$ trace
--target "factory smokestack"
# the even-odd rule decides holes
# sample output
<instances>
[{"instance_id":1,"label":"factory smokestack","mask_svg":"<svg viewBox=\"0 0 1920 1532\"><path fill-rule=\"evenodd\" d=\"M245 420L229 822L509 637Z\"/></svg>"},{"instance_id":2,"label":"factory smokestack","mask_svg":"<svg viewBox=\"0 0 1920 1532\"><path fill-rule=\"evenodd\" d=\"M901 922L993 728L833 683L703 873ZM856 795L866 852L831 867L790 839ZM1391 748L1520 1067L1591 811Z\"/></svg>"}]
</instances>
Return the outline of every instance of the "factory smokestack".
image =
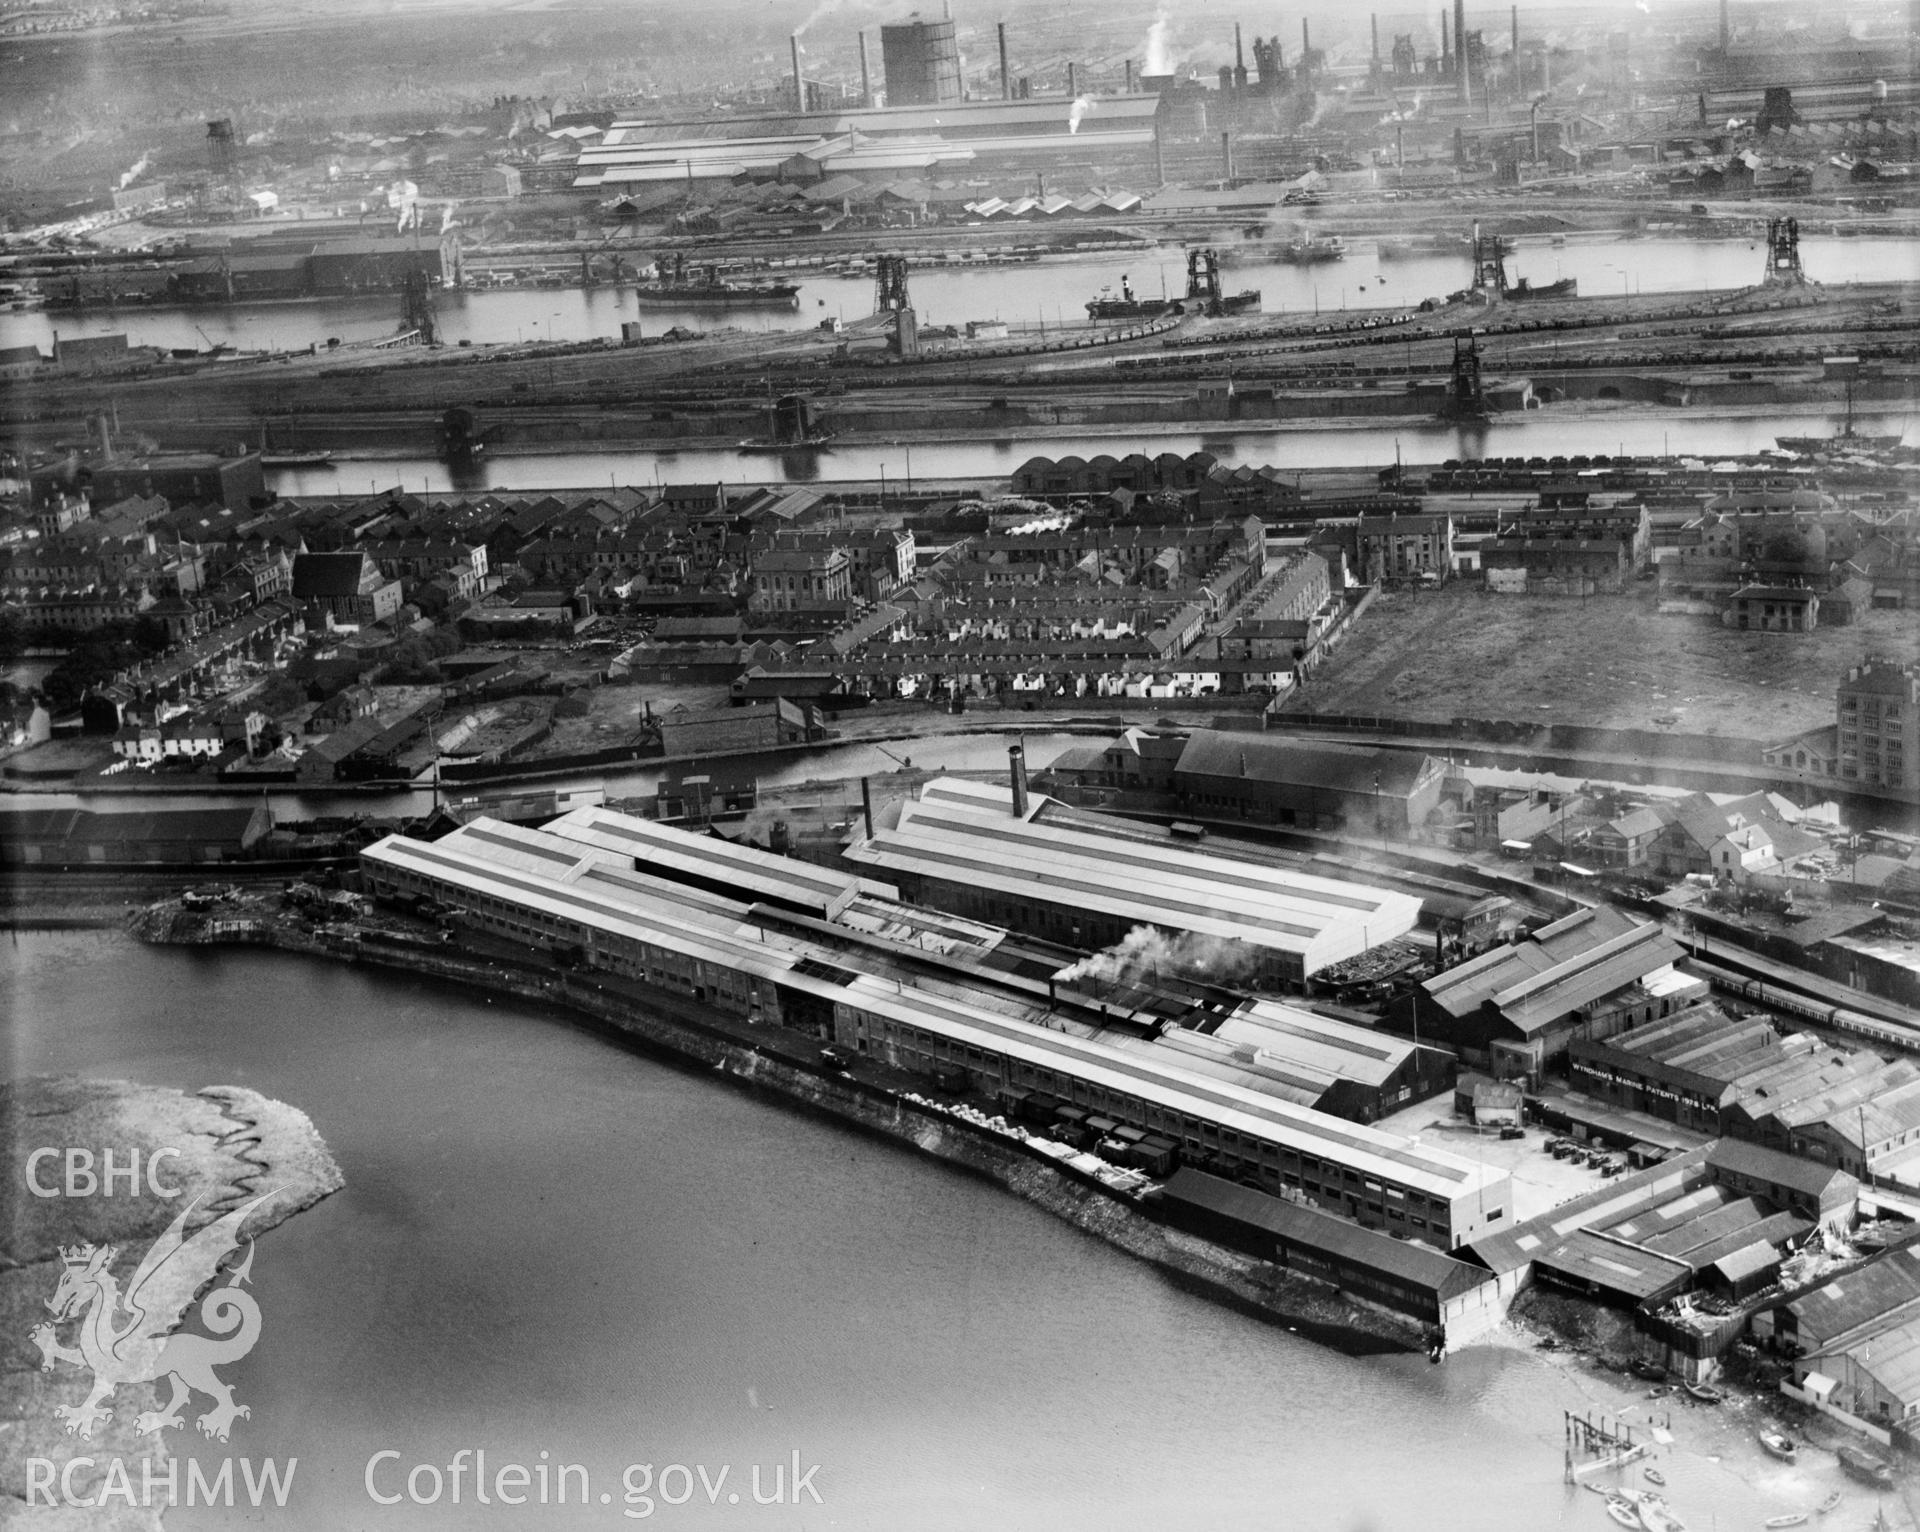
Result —
<instances>
[{"instance_id":1,"label":"factory smokestack","mask_svg":"<svg viewBox=\"0 0 1920 1532\"><path fill-rule=\"evenodd\" d=\"M1454 0L1454 43L1460 104L1468 106L1472 105L1472 89L1470 75L1470 65L1465 24L1465 0Z\"/></svg>"},{"instance_id":2,"label":"factory smokestack","mask_svg":"<svg viewBox=\"0 0 1920 1532\"><path fill-rule=\"evenodd\" d=\"M1510 45L1515 67L1517 71L1520 49L1520 33L1518 11L1518 7L1515 3L1511 8L1511 41Z\"/></svg>"},{"instance_id":3,"label":"factory smokestack","mask_svg":"<svg viewBox=\"0 0 1920 1532\"><path fill-rule=\"evenodd\" d=\"M1128 58L1124 61L1125 81L1125 94L1132 94L1135 88L1134 77L1134 67L1132 59Z\"/></svg>"},{"instance_id":4,"label":"factory smokestack","mask_svg":"<svg viewBox=\"0 0 1920 1532\"><path fill-rule=\"evenodd\" d=\"M1370 17L1371 29L1371 57L1373 62L1376 66L1380 60L1379 38L1377 13L1373 13Z\"/></svg>"},{"instance_id":5,"label":"factory smokestack","mask_svg":"<svg viewBox=\"0 0 1920 1532\"><path fill-rule=\"evenodd\" d=\"M1302 71L1310 70L1310 41L1309 24L1307 18L1303 16L1302 21Z\"/></svg>"},{"instance_id":6,"label":"factory smokestack","mask_svg":"<svg viewBox=\"0 0 1920 1532\"><path fill-rule=\"evenodd\" d=\"M864 29L857 33L862 83L862 107L870 110L873 105L873 96L871 91L868 47Z\"/></svg>"},{"instance_id":7,"label":"factory smokestack","mask_svg":"<svg viewBox=\"0 0 1920 1532\"><path fill-rule=\"evenodd\" d=\"M1235 178L1234 157L1230 132L1223 131L1221 136L1223 163L1223 175L1225 179L1230 181Z\"/></svg>"},{"instance_id":8,"label":"factory smokestack","mask_svg":"<svg viewBox=\"0 0 1920 1532\"><path fill-rule=\"evenodd\" d=\"M1719 45L1723 55L1730 47L1730 0L1720 0L1719 9Z\"/></svg>"},{"instance_id":9,"label":"factory smokestack","mask_svg":"<svg viewBox=\"0 0 1920 1532\"><path fill-rule=\"evenodd\" d=\"M1166 183L1164 148L1159 129L1156 123L1153 140L1156 185L1163 187Z\"/></svg>"},{"instance_id":10,"label":"factory smokestack","mask_svg":"<svg viewBox=\"0 0 1920 1532\"><path fill-rule=\"evenodd\" d=\"M1010 765L1012 796L1013 816L1024 819L1029 811L1029 794L1027 772L1023 745L1015 743L1008 751Z\"/></svg>"},{"instance_id":11,"label":"factory smokestack","mask_svg":"<svg viewBox=\"0 0 1920 1532\"><path fill-rule=\"evenodd\" d=\"M1008 64L1007 40L1005 22L997 23L998 48L1003 100L1012 98L1012 87Z\"/></svg>"},{"instance_id":12,"label":"factory smokestack","mask_svg":"<svg viewBox=\"0 0 1920 1532\"><path fill-rule=\"evenodd\" d=\"M866 836L870 840L874 833L873 808L870 779L862 776L861 783L863 816Z\"/></svg>"},{"instance_id":13,"label":"factory smokestack","mask_svg":"<svg viewBox=\"0 0 1920 1532\"><path fill-rule=\"evenodd\" d=\"M1078 99L1076 65L1070 61L1067 65L1067 85L1066 89L1068 97L1074 99Z\"/></svg>"},{"instance_id":14,"label":"factory smokestack","mask_svg":"<svg viewBox=\"0 0 1920 1532\"><path fill-rule=\"evenodd\" d=\"M1450 72L1452 66L1449 42L1448 17L1444 7L1440 14L1441 42L1441 65L1443 74Z\"/></svg>"},{"instance_id":15,"label":"factory smokestack","mask_svg":"<svg viewBox=\"0 0 1920 1532\"><path fill-rule=\"evenodd\" d=\"M796 32L790 36L792 71L795 93L795 109L797 113L805 113L807 109L804 81L802 72L800 35Z\"/></svg>"}]
</instances>

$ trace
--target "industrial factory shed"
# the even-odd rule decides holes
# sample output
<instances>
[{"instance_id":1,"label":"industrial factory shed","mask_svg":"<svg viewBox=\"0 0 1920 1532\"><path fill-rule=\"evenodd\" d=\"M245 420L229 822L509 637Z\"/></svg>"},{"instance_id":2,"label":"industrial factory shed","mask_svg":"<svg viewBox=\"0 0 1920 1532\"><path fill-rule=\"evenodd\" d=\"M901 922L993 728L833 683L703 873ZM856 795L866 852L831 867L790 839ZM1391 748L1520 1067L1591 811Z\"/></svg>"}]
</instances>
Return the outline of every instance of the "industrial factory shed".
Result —
<instances>
[{"instance_id":1,"label":"industrial factory shed","mask_svg":"<svg viewBox=\"0 0 1920 1532\"><path fill-rule=\"evenodd\" d=\"M1050 798L1027 795L1021 774L1011 803L1005 789L948 778L935 779L915 798L898 801L876 815L871 833L854 840L846 856L897 882L906 898L1073 946L1105 949L1143 926L1188 937L1186 969L1195 977L1274 986L1292 983L1413 930L1421 907L1416 896L1301 874L1291 869L1216 856L1187 845L1145 842L1049 816Z\"/></svg>"},{"instance_id":2,"label":"industrial factory shed","mask_svg":"<svg viewBox=\"0 0 1920 1532\"><path fill-rule=\"evenodd\" d=\"M78 809L0 811L0 865L53 866L216 863L241 859L271 827L271 816L263 806L101 813Z\"/></svg>"},{"instance_id":3,"label":"industrial factory shed","mask_svg":"<svg viewBox=\"0 0 1920 1532\"><path fill-rule=\"evenodd\" d=\"M430 844L391 836L362 853L363 885L375 898L436 901L464 929L552 951L559 960L753 1021L777 1023L908 1072L1004 1100L1010 1092L1038 1093L1153 1136L1273 1189L1296 1187L1357 1222L1447 1248L1510 1216L1512 1188L1506 1171L1305 1107L1249 1078L1223 1079L1176 1051L1116 1035L1107 1016L1028 977L982 962L1002 933L863 892L829 920L803 912L837 906L842 891L821 885L809 864L741 855L742 848L661 826L649 827L662 848L676 844L682 856L634 853L482 818ZM597 810L589 823L608 826L617 816Z\"/></svg>"},{"instance_id":4,"label":"industrial factory shed","mask_svg":"<svg viewBox=\"0 0 1920 1532\"><path fill-rule=\"evenodd\" d=\"M1337 744L1320 744L1219 730L1195 730L1174 768L1174 788L1188 811L1204 817L1232 817L1260 823L1404 838L1422 826L1438 804L1446 770L1440 761L1419 753Z\"/></svg>"},{"instance_id":5,"label":"industrial factory shed","mask_svg":"<svg viewBox=\"0 0 1920 1532\"><path fill-rule=\"evenodd\" d=\"M1421 1034L1455 1045L1471 1063L1490 1063L1496 1076L1538 1078L1547 1060L1566 1052L1573 1037L1602 1038L1665 1016L1705 996L1706 984L1674 971L1682 950L1657 924L1640 922L1605 905L1579 911L1545 927L1525 943L1499 947L1424 982L1401 1006Z\"/></svg>"},{"instance_id":6,"label":"industrial factory shed","mask_svg":"<svg viewBox=\"0 0 1920 1532\"><path fill-rule=\"evenodd\" d=\"M1489 1272L1430 1247L1357 1226L1342 1219L1184 1166L1163 1186L1158 1205L1168 1224L1332 1285L1358 1301L1446 1330L1448 1344L1461 1344L1499 1324L1505 1312Z\"/></svg>"}]
</instances>

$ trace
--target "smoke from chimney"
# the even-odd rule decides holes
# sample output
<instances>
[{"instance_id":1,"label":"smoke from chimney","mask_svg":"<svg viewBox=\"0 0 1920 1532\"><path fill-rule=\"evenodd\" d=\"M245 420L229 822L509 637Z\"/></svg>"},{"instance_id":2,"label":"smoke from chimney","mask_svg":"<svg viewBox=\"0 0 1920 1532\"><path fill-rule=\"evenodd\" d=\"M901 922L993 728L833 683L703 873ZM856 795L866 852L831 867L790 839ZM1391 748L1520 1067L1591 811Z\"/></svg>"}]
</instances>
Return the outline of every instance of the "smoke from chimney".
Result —
<instances>
[{"instance_id":1,"label":"smoke from chimney","mask_svg":"<svg viewBox=\"0 0 1920 1532\"><path fill-rule=\"evenodd\" d=\"M1260 950L1248 943L1189 932L1169 935L1147 924L1134 927L1120 942L1069 967L1054 976L1060 984L1086 979L1100 983L1145 984L1163 976L1184 977L1222 985L1249 982L1257 976L1262 962Z\"/></svg>"}]
</instances>

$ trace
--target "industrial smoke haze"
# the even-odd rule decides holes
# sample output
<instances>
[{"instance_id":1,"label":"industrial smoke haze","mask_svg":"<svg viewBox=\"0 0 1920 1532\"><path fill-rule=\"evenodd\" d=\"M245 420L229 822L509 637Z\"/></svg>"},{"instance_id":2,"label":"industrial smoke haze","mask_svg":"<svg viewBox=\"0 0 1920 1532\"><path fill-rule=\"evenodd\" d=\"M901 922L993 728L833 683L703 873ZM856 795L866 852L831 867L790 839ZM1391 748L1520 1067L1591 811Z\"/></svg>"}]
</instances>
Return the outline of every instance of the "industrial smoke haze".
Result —
<instances>
[{"instance_id":1,"label":"industrial smoke haze","mask_svg":"<svg viewBox=\"0 0 1920 1532\"><path fill-rule=\"evenodd\" d=\"M1144 73L1151 76L1169 74L1174 72L1168 38L1170 21L1167 11L1162 7L1147 32L1145 47Z\"/></svg>"},{"instance_id":2,"label":"industrial smoke haze","mask_svg":"<svg viewBox=\"0 0 1920 1532\"><path fill-rule=\"evenodd\" d=\"M1181 976L1224 985L1249 980L1257 974L1261 960L1257 949L1244 942L1186 932L1170 935L1150 925L1135 926L1119 943L1086 958L1055 975L1058 982L1067 983L1087 978L1102 983L1140 984L1162 976Z\"/></svg>"},{"instance_id":3,"label":"industrial smoke haze","mask_svg":"<svg viewBox=\"0 0 1920 1532\"><path fill-rule=\"evenodd\" d=\"M1074 517L1066 514L1057 514L1039 518L1008 528L1006 535L1033 535L1046 532L1064 530L1073 525Z\"/></svg>"},{"instance_id":4,"label":"industrial smoke haze","mask_svg":"<svg viewBox=\"0 0 1920 1532\"><path fill-rule=\"evenodd\" d=\"M809 29L829 15L840 9L845 0L819 0L813 10L794 30L792 35L796 37L804 35Z\"/></svg>"},{"instance_id":5,"label":"industrial smoke haze","mask_svg":"<svg viewBox=\"0 0 1920 1532\"><path fill-rule=\"evenodd\" d=\"M1087 114L1095 109L1095 102L1085 94L1075 98L1071 105L1068 122L1069 134L1076 134L1082 120Z\"/></svg>"}]
</instances>

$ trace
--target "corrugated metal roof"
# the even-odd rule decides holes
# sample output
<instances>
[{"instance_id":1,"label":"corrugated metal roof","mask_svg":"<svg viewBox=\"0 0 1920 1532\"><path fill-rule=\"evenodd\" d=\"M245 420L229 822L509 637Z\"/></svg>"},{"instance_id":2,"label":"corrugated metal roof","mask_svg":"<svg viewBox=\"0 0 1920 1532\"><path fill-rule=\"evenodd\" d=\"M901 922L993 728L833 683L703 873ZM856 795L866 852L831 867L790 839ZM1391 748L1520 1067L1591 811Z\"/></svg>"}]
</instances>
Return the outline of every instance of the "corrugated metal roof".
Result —
<instances>
[{"instance_id":1,"label":"corrugated metal roof","mask_svg":"<svg viewBox=\"0 0 1920 1532\"><path fill-rule=\"evenodd\" d=\"M1474 1289L1488 1280L1488 1273L1417 1241L1404 1241L1184 1166L1163 1187L1164 1201L1204 1210L1262 1230L1295 1245L1311 1247L1363 1269L1378 1272L1430 1292L1443 1299Z\"/></svg>"},{"instance_id":2,"label":"corrugated metal roof","mask_svg":"<svg viewBox=\"0 0 1920 1532\"><path fill-rule=\"evenodd\" d=\"M1588 1230L1579 1230L1534 1256L1536 1271L1554 1272L1582 1284L1591 1284L1640 1302L1679 1290L1692 1278L1692 1268L1681 1260L1607 1239Z\"/></svg>"},{"instance_id":3,"label":"corrugated metal roof","mask_svg":"<svg viewBox=\"0 0 1920 1532\"><path fill-rule=\"evenodd\" d=\"M1136 1097L1161 1110L1214 1123L1255 1142L1317 1157L1448 1202L1503 1186L1506 1172L1186 1069L1162 1052L1147 1055L1058 1031L1004 1009L993 1009L986 996L903 985L895 974L862 973L852 986L833 988L831 997L881 1017L937 1033L958 1044L990 1050L1017 1064L1074 1075L1092 1088ZM814 949L756 926L743 928L747 904L621 870L613 855L583 847L582 870L563 874L505 864L505 849L453 833L432 845L392 835L363 852L364 862L421 872L445 885L654 945L726 969L773 978L790 987L826 994L826 988L793 970ZM476 820L493 830L541 839L545 833ZM688 835L688 844L702 848L720 843Z\"/></svg>"},{"instance_id":4,"label":"corrugated metal roof","mask_svg":"<svg viewBox=\"0 0 1920 1532\"><path fill-rule=\"evenodd\" d=\"M1005 790L943 777L927 785L921 798L900 805L897 820L849 849L851 859L896 872L960 881L1038 903L1078 905L1104 915L1171 930L1186 930L1298 955L1308 973L1413 930L1420 902L1412 896L1211 855L1183 845L1148 844L1042 820L1038 812L1051 800L1035 794L1027 818L1014 817Z\"/></svg>"}]
</instances>

